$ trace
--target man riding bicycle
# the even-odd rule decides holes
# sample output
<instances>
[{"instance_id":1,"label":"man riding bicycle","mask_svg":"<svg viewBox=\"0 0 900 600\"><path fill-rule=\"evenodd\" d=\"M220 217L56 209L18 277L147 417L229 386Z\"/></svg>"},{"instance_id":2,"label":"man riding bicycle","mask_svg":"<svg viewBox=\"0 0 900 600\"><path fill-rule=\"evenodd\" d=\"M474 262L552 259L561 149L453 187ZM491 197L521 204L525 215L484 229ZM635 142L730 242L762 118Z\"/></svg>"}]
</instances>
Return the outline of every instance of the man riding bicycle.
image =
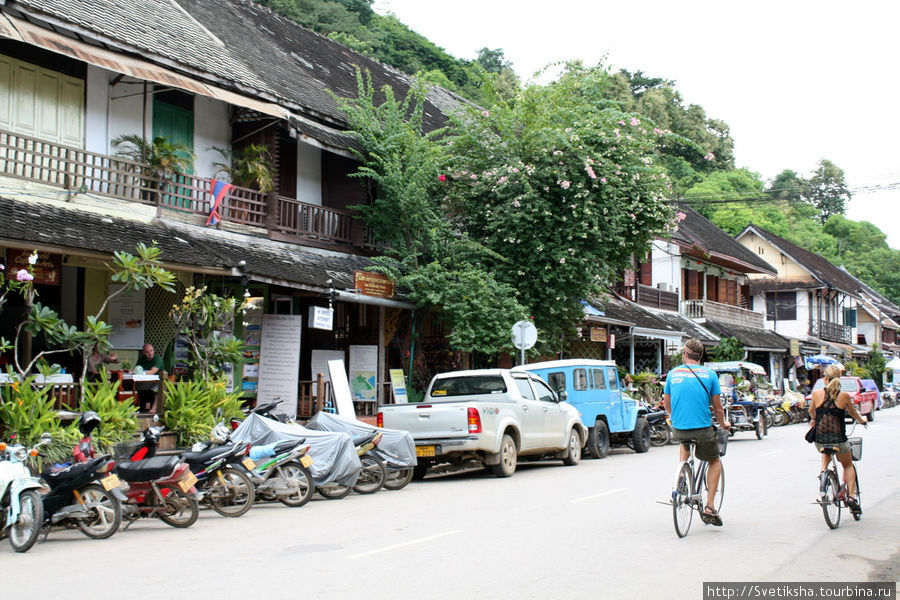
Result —
<instances>
[{"instance_id":1,"label":"man riding bicycle","mask_svg":"<svg viewBox=\"0 0 900 600\"><path fill-rule=\"evenodd\" d=\"M721 400L721 390L716 372L700 365L704 350L702 343L696 339L689 339L682 349L683 364L669 371L664 389L663 402L673 428L675 439L682 442L693 440L696 444L696 457L708 463L707 479L708 485L708 496L706 505L700 514L704 523L720 526L724 523L715 509L715 496L722 470L717 438L710 411L711 401L716 419L722 428L728 430L732 426L725 418ZM680 446L680 461L688 460L690 453L687 445L683 442Z\"/></svg>"}]
</instances>

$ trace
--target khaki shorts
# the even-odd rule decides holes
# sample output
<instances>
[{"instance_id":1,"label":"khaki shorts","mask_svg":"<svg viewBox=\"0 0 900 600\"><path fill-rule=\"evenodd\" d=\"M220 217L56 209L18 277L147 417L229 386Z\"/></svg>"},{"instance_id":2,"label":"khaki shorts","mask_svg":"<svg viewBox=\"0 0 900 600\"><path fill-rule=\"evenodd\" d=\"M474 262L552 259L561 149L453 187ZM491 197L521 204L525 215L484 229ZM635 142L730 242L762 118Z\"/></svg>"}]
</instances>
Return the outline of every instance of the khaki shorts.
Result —
<instances>
[{"instance_id":1,"label":"khaki shorts","mask_svg":"<svg viewBox=\"0 0 900 600\"><path fill-rule=\"evenodd\" d=\"M831 447L836 447L838 450L838 454L845 454L851 452L850 444L848 440L847 442L834 443L826 444L821 444L817 442L814 444L817 450L822 453L824 448Z\"/></svg>"},{"instance_id":2,"label":"khaki shorts","mask_svg":"<svg viewBox=\"0 0 900 600\"><path fill-rule=\"evenodd\" d=\"M706 428L678 430L680 429L674 429L674 438L678 441L682 442L692 440L696 441L696 449L695 453L698 459L708 462L720 458L718 442L714 428L711 426Z\"/></svg>"}]
</instances>

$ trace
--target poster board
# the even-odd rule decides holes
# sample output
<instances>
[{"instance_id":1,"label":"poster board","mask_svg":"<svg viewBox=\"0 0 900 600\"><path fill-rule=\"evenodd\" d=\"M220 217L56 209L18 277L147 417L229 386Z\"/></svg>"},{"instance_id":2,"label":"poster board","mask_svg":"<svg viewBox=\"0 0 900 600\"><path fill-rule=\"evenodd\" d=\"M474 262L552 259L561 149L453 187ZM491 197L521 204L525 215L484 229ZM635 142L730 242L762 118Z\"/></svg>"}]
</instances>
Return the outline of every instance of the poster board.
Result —
<instances>
[{"instance_id":1,"label":"poster board","mask_svg":"<svg viewBox=\"0 0 900 600\"><path fill-rule=\"evenodd\" d=\"M261 296L254 296L246 299L246 307L243 312L242 334L245 345L243 353L243 363L240 374L240 388L245 398L251 398L256 395L259 379L259 366L263 311L265 297Z\"/></svg>"},{"instance_id":2,"label":"poster board","mask_svg":"<svg viewBox=\"0 0 900 600\"><path fill-rule=\"evenodd\" d=\"M353 400L361 402L377 402L378 345L349 345L349 384Z\"/></svg>"},{"instance_id":3,"label":"poster board","mask_svg":"<svg viewBox=\"0 0 900 600\"><path fill-rule=\"evenodd\" d=\"M267 314L262 317L261 341L257 391L257 402L262 403L278 399L282 402L274 411L292 416L296 414L298 389L301 333L304 317L297 315L283 315Z\"/></svg>"},{"instance_id":4,"label":"poster board","mask_svg":"<svg viewBox=\"0 0 900 600\"><path fill-rule=\"evenodd\" d=\"M404 373L402 369L389 369L392 389L395 403L408 403L408 398L405 377Z\"/></svg>"},{"instance_id":5,"label":"poster board","mask_svg":"<svg viewBox=\"0 0 900 600\"><path fill-rule=\"evenodd\" d=\"M328 366L328 361L337 360L343 361L346 353L342 350L333 350L313 349L311 352L311 379L313 383L312 388L312 393L316 396L318 392L317 385L317 374L322 373L326 382L330 382L330 376Z\"/></svg>"},{"instance_id":6,"label":"poster board","mask_svg":"<svg viewBox=\"0 0 900 600\"><path fill-rule=\"evenodd\" d=\"M350 391L349 382L346 373L343 360L330 360L328 363L328 369L337 412L342 416L355 419L356 415Z\"/></svg>"},{"instance_id":7,"label":"poster board","mask_svg":"<svg viewBox=\"0 0 900 600\"><path fill-rule=\"evenodd\" d=\"M145 290L141 289L121 293L110 301L108 308L108 322L112 328L112 332L109 337L110 348L121 349L141 349L144 342L145 312ZM115 292L123 287L121 284L110 284L110 294Z\"/></svg>"}]
</instances>

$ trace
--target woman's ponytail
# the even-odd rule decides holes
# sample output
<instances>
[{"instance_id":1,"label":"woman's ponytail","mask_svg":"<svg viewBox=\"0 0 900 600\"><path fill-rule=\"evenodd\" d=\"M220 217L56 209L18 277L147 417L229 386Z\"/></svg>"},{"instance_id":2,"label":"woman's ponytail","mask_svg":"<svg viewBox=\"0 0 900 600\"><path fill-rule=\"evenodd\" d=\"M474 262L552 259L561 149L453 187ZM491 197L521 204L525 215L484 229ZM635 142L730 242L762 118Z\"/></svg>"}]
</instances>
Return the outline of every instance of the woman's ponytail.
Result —
<instances>
[{"instance_id":1,"label":"woman's ponytail","mask_svg":"<svg viewBox=\"0 0 900 600\"><path fill-rule=\"evenodd\" d=\"M837 398L841 391L841 386L840 377L843 371L840 365L836 364L830 364L825 369L824 374L829 380L826 386L826 390L827 396L833 399Z\"/></svg>"}]
</instances>

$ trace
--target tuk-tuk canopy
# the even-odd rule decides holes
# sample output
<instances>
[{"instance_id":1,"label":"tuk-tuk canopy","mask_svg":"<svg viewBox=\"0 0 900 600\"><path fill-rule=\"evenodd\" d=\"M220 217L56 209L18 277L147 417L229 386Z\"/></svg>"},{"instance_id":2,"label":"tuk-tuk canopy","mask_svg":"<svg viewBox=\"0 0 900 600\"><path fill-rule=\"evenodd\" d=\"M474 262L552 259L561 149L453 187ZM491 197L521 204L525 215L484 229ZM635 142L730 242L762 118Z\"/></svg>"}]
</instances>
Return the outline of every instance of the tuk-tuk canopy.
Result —
<instances>
[{"instance_id":1,"label":"tuk-tuk canopy","mask_svg":"<svg viewBox=\"0 0 900 600\"><path fill-rule=\"evenodd\" d=\"M766 375L766 372L764 368L758 364L746 361L727 361L725 362L713 362L705 363L705 366L716 372L739 372L746 368L750 373L758 375Z\"/></svg>"}]
</instances>

